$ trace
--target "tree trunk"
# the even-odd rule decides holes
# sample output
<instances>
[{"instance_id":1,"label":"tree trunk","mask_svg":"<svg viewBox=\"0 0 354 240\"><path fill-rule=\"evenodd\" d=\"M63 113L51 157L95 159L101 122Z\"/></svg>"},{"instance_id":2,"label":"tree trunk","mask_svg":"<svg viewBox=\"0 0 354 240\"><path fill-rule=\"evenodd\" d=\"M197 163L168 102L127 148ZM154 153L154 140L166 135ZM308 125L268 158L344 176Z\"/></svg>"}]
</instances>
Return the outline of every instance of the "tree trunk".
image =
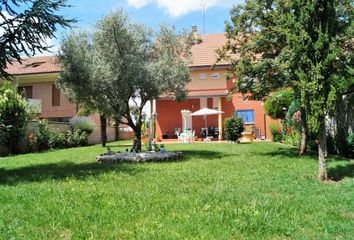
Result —
<instances>
[{"instance_id":1,"label":"tree trunk","mask_svg":"<svg viewBox=\"0 0 354 240\"><path fill-rule=\"evenodd\" d=\"M102 147L106 147L107 139L107 119L104 115L100 115L100 119L101 131L101 139Z\"/></svg>"},{"instance_id":2,"label":"tree trunk","mask_svg":"<svg viewBox=\"0 0 354 240\"><path fill-rule=\"evenodd\" d=\"M136 152L141 152L142 148L141 147L141 128L138 128L139 130L134 131L135 135L134 141L133 148Z\"/></svg>"},{"instance_id":3,"label":"tree trunk","mask_svg":"<svg viewBox=\"0 0 354 240\"><path fill-rule=\"evenodd\" d=\"M120 140L119 137L119 123L116 123L114 127L115 127L115 141L119 141Z\"/></svg>"},{"instance_id":4,"label":"tree trunk","mask_svg":"<svg viewBox=\"0 0 354 240\"><path fill-rule=\"evenodd\" d=\"M320 180L324 181L328 179L327 168L326 155L327 157L326 134L326 127L324 121L323 122L320 127L319 138L318 152L319 160L319 169L318 176Z\"/></svg>"},{"instance_id":5,"label":"tree trunk","mask_svg":"<svg viewBox=\"0 0 354 240\"><path fill-rule=\"evenodd\" d=\"M306 117L306 113L304 109L302 107L300 111L301 113L301 141L299 153L300 156L306 155L307 151L307 147L308 133L307 121Z\"/></svg>"}]
</instances>

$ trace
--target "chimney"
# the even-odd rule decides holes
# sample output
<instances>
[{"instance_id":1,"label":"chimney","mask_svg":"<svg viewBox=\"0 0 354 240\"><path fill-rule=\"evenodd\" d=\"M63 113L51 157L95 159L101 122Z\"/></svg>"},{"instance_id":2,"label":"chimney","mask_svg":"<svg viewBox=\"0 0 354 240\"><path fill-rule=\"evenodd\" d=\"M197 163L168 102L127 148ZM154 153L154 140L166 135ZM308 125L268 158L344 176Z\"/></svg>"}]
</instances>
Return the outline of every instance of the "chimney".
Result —
<instances>
[{"instance_id":1,"label":"chimney","mask_svg":"<svg viewBox=\"0 0 354 240\"><path fill-rule=\"evenodd\" d=\"M196 33L197 34L198 33L198 29L197 26L193 25L195 26L192 26L192 33Z\"/></svg>"},{"instance_id":2,"label":"chimney","mask_svg":"<svg viewBox=\"0 0 354 240\"><path fill-rule=\"evenodd\" d=\"M195 26L192 26L193 41L193 45L199 44L198 43L198 30L197 26L193 25Z\"/></svg>"}]
</instances>

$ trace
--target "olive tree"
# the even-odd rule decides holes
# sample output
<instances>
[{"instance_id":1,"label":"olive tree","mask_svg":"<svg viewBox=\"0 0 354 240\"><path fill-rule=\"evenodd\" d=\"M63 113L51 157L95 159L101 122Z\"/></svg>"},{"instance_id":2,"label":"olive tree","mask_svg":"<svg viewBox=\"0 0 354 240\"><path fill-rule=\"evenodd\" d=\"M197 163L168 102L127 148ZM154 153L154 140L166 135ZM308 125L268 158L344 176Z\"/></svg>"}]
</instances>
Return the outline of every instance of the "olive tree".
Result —
<instances>
[{"instance_id":1,"label":"olive tree","mask_svg":"<svg viewBox=\"0 0 354 240\"><path fill-rule=\"evenodd\" d=\"M120 123L126 124L132 128L135 134L134 149L141 152L141 130L143 123L143 109L148 101L166 92L172 93L176 100L182 100L185 96L185 84L190 81L189 68L191 40L191 33L176 34L173 28L161 26L159 31L155 32L141 24L132 23L122 9L108 15L98 22L92 32L78 35L79 40L68 38L64 40L60 59L63 64L63 73L58 82L59 86L68 94L83 103L90 105L108 115L120 116ZM75 47L65 48L70 43ZM66 58L66 54L72 56L72 59Z\"/></svg>"}]
</instances>

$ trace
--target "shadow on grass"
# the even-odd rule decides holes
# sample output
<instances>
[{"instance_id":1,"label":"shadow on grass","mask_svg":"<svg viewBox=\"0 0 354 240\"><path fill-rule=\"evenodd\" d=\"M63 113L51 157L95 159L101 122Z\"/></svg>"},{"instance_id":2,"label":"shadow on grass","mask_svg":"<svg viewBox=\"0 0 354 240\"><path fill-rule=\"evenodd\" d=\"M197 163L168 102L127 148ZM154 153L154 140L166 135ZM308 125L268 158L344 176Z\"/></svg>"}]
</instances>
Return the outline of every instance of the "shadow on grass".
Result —
<instances>
[{"instance_id":1,"label":"shadow on grass","mask_svg":"<svg viewBox=\"0 0 354 240\"><path fill-rule=\"evenodd\" d=\"M130 147L129 148L133 146L133 144L131 143L128 143L124 144L107 144L107 145L106 149L107 147L112 148L126 148Z\"/></svg>"},{"instance_id":2,"label":"shadow on grass","mask_svg":"<svg viewBox=\"0 0 354 240\"><path fill-rule=\"evenodd\" d=\"M220 159L224 157L232 156L236 156L236 154L230 154L216 151L204 150L183 150L181 151L183 154L183 159L185 160L189 160L192 158L197 158L209 160L215 160Z\"/></svg>"},{"instance_id":3,"label":"shadow on grass","mask_svg":"<svg viewBox=\"0 0 354 240\"><path fill-rule=\"evenodd\" d=\"M299 153L297 148L287 148L279 147L271 151L259 152L253 152L254 156L255 155L270 157L281 157L286 158L295 159L299 158ZM314 158L315 156L314 154L310 153L308 153L306 157Z\"/></svg>"},{"instance_id":4,"label":"shadow on grass","mask_svg":"<svg viewBox=\"0 0 354 240\"><path fill-rule=\"evenodd\" d=\"M132 165L122 164L99 164L95 162L89 163L75 164L71 162L67 161L61 161L63 162L50 164L32 165L20 168L12 169L8 169L0 168L0 185L16 185L20 183L31 182L42 182L54 179L55 180L59 180L67 178L84 179L88 177L97 176L104 173L114 172L121 172L126 173L130 175L134 175L143 170L141 168L137 168Z\"/></svg>"},{"instance_id":5,"label":"shadow on grass","mask_svg":"<svg viewBox=\"0 0 354 240\"><path fill-rule=\"evenodd\" d=\"M354 163L349 163L345 165L340 165L333 168L330 168L328 171L328 178L334 181L340 181L347 177L353 178L354 176Z\"/></svg>"}]
</instances>

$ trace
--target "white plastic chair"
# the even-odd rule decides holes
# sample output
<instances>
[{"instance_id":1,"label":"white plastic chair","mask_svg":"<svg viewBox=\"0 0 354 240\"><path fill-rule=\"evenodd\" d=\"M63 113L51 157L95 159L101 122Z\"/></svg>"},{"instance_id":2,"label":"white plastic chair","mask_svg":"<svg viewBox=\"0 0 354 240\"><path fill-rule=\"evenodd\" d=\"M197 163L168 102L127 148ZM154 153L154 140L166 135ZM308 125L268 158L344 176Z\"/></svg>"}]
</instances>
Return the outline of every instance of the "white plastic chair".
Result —
<instances>
[{"instance_id":1,"label":"white plastic chair","mask_svg":"<svg viewBox=\"0 0 354 240\"><path fill-rule=\"evenodd\" d=\"M177 130L176 133L175 133L178 139L178 143L181 143L182 141L181 135Z\"/></svg>"},{"instance_id":2,"label":"white plastic chair","mask_svg":"<svg viewBox=\"0 0 354 240\"><path fill-rule=\"evenodd\" d=\"M193 130L191 137L191 142L194 143L195 141L195 130Z\"/></svg>"}]
</instances>

